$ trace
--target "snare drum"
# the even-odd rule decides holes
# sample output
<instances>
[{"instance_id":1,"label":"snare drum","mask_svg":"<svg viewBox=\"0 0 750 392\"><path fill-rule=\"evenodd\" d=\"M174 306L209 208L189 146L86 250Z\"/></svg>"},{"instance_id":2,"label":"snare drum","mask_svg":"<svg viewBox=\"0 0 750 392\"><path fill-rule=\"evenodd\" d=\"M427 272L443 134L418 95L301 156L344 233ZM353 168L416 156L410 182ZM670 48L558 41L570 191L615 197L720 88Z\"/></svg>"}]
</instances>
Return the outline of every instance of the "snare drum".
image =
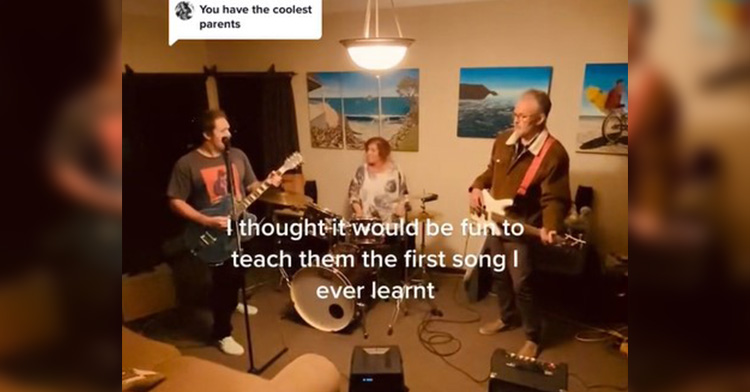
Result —
<instances>
[{"instance_id":1,"label":"snare drum","mask_svg":"<svg viewBox=\"0 0 750 392\"><path fill-rule=\"evenodd\" d=\"M312 221L327 220L337 219L341 219L340 216L327 209L323 208L318 205L313 203L309 203L306 207L304 214L305 218Z\"/></svg>"},{"instance_id":2,"label":"snare drum","mask_svg":"<svg viewBox=\"0 0 750 392\"><path fill-rule=\"evenodd\" d=\"M348 242L358 245L374 245L383 244L385 241L385 237L382 233L385 228L375 226L382 226L383 222L379 219L375 218L358 218L350 220L348 230ZM374 231L379 234L373 234Z\"/></svg>"}]
</instances>

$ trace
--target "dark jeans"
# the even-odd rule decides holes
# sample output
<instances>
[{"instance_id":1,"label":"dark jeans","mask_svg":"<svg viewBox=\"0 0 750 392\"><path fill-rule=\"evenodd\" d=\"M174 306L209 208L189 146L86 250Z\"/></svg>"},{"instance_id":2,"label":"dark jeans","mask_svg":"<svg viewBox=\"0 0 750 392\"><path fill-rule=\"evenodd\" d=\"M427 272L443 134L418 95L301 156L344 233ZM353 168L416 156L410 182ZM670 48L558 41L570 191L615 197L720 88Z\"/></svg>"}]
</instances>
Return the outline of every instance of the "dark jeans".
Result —
<instances>
[{"instance_id":1,"label":"dark jeans","mask_svg":"<svg viewBox=\"0 0 750 392\"><path fill-rule=\"evenodd\" d=\"M495 274L498 284L498 294L500 309L500 317L505 324L511 324L517 320L519 313L527 339L539 344L541 336L541 318L535 305L531 281L532 275L532 266L529 244L515 239L508 239L489 235L483 248L483 253L488 253L492 255L501 254L506 254L506 267L504 271ZM513 251L518 252L518 264L516 268L513 263Z\"/></svg>"},{"instance_id":2,"label":"dark jeans","mask_svg":"<svg viewBox=\"0 0 750 392\"><path fill-rule=\"evenodd\" d=\"M229 260L220 265L212 268L213 282L211 292L211 306L214 322L213 326L212 339L219 340L231 335L232 329L231 319L238 303L238 291L242 288L244 268L234 268Z\"/></svg>"}]
</instances>

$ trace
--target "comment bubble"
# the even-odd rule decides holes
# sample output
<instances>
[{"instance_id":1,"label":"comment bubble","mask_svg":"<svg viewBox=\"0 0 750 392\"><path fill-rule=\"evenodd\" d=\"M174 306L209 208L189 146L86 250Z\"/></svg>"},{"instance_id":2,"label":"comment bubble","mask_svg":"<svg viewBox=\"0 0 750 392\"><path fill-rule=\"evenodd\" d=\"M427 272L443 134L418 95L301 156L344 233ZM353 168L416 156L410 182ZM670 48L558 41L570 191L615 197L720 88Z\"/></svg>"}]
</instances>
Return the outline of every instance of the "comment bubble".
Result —
<instances>
[{"instance_id":1,"label":"comment bubble","mask_svg":"<svg viewBox=\"0 0 750 392\"><path fill-rule=\"evenodd\" d=\"M316 40L322 37L322 0L169 0L169 46L181 40Z\"/></svg>"}]
</instances>

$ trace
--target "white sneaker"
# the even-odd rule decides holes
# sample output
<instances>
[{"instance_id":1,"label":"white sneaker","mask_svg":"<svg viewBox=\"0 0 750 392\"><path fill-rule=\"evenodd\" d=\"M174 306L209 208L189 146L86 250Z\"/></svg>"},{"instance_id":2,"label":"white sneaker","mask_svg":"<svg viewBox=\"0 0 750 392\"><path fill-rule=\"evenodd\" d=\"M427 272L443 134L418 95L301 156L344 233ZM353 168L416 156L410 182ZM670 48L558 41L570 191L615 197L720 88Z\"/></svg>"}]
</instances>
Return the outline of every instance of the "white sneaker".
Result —
<instances>
[{"instance_id":1,"label":"white sneaker","mask_svg":"<svg viewBox=\"0 0 750 392\"><path fill-rule=\"evenodd\" d=\"M133 369L122 369L122 384L123 390L137 390L151 387L159 383L165 379L164 375L151 371L132 368Z\"/></svg>"},{"instance_id":2,"label":"white sneaker","mask_svg":"<svg viewBox=\"0 0 750 392\"><path fill-rule=\"evenodd\" d=\"M247 307L249 316L250 315L254 315L258 313L258 308L254 306L248 304ZM244 314L244 305L241 303L239 303L236 308L236 311L242 314Z\"/></svg>"},{"instance_id":3,"label":"white sneaker","mask_svg":"<svg viewBox=\"0 0 750 392\"><path fill-rule=\"evenodd\" d=\"M244 354L244 348L235 340L230 335L216 342L219 348L223 353L230 355L239 356Z\"/></svg>"}]
</instances>

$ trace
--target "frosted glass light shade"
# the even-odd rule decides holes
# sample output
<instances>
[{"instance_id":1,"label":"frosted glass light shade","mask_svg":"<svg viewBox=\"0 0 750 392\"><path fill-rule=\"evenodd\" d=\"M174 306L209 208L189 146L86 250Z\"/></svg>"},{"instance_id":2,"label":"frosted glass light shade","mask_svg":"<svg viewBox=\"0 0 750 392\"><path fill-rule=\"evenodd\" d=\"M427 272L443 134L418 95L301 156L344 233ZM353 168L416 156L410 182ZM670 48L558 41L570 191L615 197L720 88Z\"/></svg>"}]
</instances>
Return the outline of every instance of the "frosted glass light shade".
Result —
<instances>
[{"instance_id":1,"label":"frosted glass light shade","mask_svg":"<svg viewBox=\"0 0 750 392\"><path fill-rule=\"evenodd\" d=\"M392 68L399 64L404 58L408 48L414 40L403 38L362 38L360 39L352 39L342 40L341 42L347 49L349 56L355 64L362 68L370 70L383 70Z\"/></svg>"}]
</instances>

